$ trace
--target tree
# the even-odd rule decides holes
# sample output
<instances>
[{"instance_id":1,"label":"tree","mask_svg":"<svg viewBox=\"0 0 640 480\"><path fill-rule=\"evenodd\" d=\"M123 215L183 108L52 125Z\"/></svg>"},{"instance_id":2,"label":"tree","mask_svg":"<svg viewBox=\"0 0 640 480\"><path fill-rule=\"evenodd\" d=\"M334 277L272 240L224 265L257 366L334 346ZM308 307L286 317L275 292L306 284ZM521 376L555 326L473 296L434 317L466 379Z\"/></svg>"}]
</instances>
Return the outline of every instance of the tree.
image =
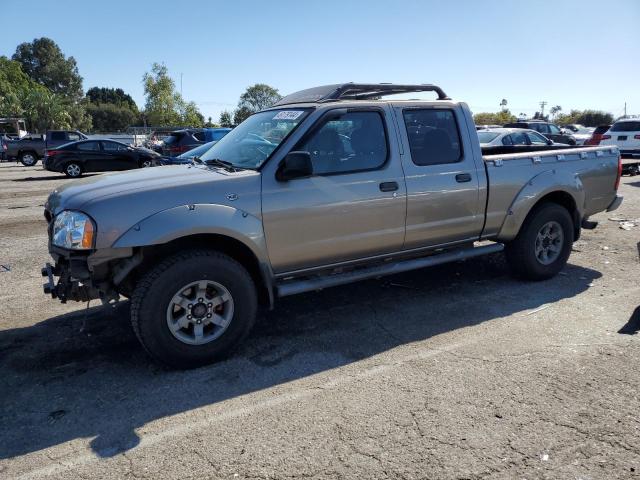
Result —
<instances>
[{"instance_id":1,"label":"tree","mask_svg":"<svg viewBox=\"0 0 640 480\"><path fill-rule=\"evenodd\" d=\"M221 127L229 128L233 127L233 124L232 113L228 111L224 111L220 113L219 123Z\"/></svg>"},{"instance_id":2,"label":"tree","mask_svg":"<svg viewBox=\"0 0 640 480\"><path fill-rule=\"evenodd\" d=\"M23 102L29 92L36 88L44 89L36 84L24 73L19 62L13 61L4 56L0 56L0 116L19 116L23 114Z\"/></svg>"},{"instance_id":3,"label":"tree","mask_svg":"<svg viewBox=\"0 0 640 480\"><path fill-rule=\"evenodd\" d=\"M613 123L613 115L607 112L592 110L584 110L582 111L573 109L567 114L560 114L555 117L555 121L561 125L574 124L579 124L590 127Z\"/></svg>"},{"instance_id":4,"label":"tree","mask_svg":"<svg viewBox=\"0 0 640 480\"><path fill-rule=\"evenodd\" d=\"M240 100L238 104L238 108L245 108L253 113L270 107L282 98L277 89L265 84L255 84L255 85L248 87L244 93L240 96Z\"/></svg>"},{"instance_id":5,"label":"tree","mask_svg":"<svg viewBox=\"0 0 640 480\"><path fill-rule=\"evenodd\" d=\"M553 119L562 109L563 108L559 105L555 105L557 106L553 106L550 110L550 113Z\"/></svg>"},{"instance_id":6,"label":"tree","mask_svg":"<svg viewBox=\"0 0 640 480\"><path fill-rule=\"evenodd\" d=\"M137 105L131 96L127 94L120 88L93 87L87 91L86 96L91 103L98 104L102 104L106 103L126 107L135 113L138 114L138 109Z\"/></svg>"},{"instance_id":7,"label":"tree","mask_svg":"<svg viewBox=\"0 0 640 480\"><path fill-rule=\"evenodd\" d=\"M241 123L245 120L253 113L249 108L245 107L238 107L234 112L234 114L233 123L237 125Z\"/></svg>"},{"instance_id":8,"label":"tree","mask_svg":"<svg viewBox=\"0 0 640 480\"><path fill-rule=\"evenodd\" d=\"M87 91L85 99L87 112L91 117L93 126L96 131L103 132L118 132L123 131L129 126L138 122L140 118L140 113L136 104L132 97L119 88L93 87Z\"/></svg>"},{"instance_id":9,"label":"tree","mask_svg":"<svg viewBox=\"0 0 640 480\"><path fill-rule=\"evenodd\" d=\"M477 125L503 125L507 123L514 122L518 119L507 109L501 111L496 113L490 112L482 112L474 115L474 120Z\"/></svg>"},{"instance_id":10,"label":"tree","mask_svg":"<svg viewBox=\"0 0 640 480\"><path fill-rule=\"evenodd\" d=\"M185 102L181 95L175 89L175 83L169 76L167 67L163 64L153 63L151 73L146 73L143 77L146 98L145 113L149 124L155 126L188 126L199 127L204 124L204 118L194 102Z\"/></svg>"},{"instance_id":11,"label":"tree","mask_svg":"<svg viewBox=\"0 0 640 480\"><path fill-rule=\"evenodd\" d=\"M35 82L45 87L55 94L60 95L68 99L78 101L82 96L82 78L79 74L76 62L73 57L66 58L57 44L49 38L44 37L35 39L31 43L23 43L18 46L12 59L20 63L24 72Z\"/></svg>"},{"instance_id":12,"label":"tree","mask_svg":"<svg viewBox=\"0 0 640 480\"><path fill-rule=\"evenodd\" d=\"M249 87L240 97L237 109L234 112L233 123L238 124L247 118L253 113L270 107L282 98L277 89L265 84L256 84Z\"/></svg>"},{"instance_id":13,"label":"tree","mask_svg":"<svg viewBox=\"0 0 640 480\"><path fill-rule=\"evenodd\" d=\"M62 96L51 92L47 89L43 88L37 88L30 91L24 99L24 115L31 128L38 132L44 132L49 129L67 129L72 127L72 117L69 112Z\"/></svg>"}]
</instances>

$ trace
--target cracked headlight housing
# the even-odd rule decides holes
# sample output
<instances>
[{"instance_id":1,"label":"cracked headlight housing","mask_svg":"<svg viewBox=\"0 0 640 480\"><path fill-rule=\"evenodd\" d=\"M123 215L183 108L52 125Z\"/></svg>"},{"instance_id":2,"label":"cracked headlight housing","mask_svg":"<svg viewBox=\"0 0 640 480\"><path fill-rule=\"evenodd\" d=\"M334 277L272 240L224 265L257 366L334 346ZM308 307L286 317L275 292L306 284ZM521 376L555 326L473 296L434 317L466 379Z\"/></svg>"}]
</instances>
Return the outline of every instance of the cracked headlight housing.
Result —
<instances>
[{"instance_id":1,"label":"cracked headlight housing","mask_svg":"<svg viewBox=\"0 0 640 480\"><path fill-rule=\"evenodd\" d=\"M53 227L52 240L53 245L67 249L82 250L92 249L94 244L95 234L95 226L91 218L85 214L75 211L64 211L56 216Z\"/></svg>"}]
</instances>

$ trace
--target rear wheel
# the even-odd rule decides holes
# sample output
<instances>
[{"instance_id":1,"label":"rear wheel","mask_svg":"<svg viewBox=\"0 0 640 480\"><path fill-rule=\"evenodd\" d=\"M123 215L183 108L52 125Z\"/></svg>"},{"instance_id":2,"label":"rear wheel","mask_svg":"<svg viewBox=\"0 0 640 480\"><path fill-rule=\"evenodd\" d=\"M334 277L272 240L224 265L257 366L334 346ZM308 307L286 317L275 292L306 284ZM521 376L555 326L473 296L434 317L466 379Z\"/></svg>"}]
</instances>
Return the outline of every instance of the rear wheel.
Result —
<instances>
[{"instance_id":1,"label":"rear wheel","mask_svg":"<svg viewBox=\"0 0 640 480\"><path fill-rule=\"evenodd\" d=\"M529 214L516 238L506 246L506 256L511 270L517 276L532 280L543 280L555 276L565 265L570 255L573 241L573 222L567 209L555 203L543 203L532 210Z\"/></svg>"},{"instance_id":2,"label":"rear wheel","mask_svg":"<svg viewBox=\"0 0 640 480\"><path fill-rule=\"evenodd\" d=\"M37 163L38 159L37 155L33 152L22 152L20 155L19 159L21 163L25 166L29 167L33 166Z\"/></svg>"},{"instance_id":3,"label":"rear wheel","mask_svg":"<svg viewBox=\"0 0 640 480\"><path fill-rule=\"evenodd\" d=\"M79 177L82 173L82 169L79 164L78 164L74 162L73 162L66 164L64 172L68 177L75 178Z\"/></svg>"},{"instance_id":4,"label":"rear wheel","mask_svg":"<svg viewBox=\"0 0 640 480\"><path fill-rule=\"evenodd\" d=\"M255 321L257 306L257 292L252 278L243 266L228 256L214 251L195 250L181 253L166 259L139 281L133 293L131 308L132 326L144 348L155 359L170 366L180 368L193 368L224 358L235 348L251 329Z\"/></svg>"}]
</instances>

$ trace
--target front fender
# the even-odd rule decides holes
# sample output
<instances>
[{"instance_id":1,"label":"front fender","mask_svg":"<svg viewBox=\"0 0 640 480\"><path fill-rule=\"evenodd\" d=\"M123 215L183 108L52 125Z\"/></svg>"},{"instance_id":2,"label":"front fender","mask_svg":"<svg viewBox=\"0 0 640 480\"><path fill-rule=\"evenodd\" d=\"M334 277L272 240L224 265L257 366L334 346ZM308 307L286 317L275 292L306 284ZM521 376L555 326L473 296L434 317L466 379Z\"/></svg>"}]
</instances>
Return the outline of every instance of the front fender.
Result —
<instances>
[{"instance_id":1,"label":"front fender","mask_svg":"<svg viewBox=\"0 0 640 480\"><path fill-rule=\"evenodd\" d=\"M218 234L228 236L241 242L250 248L261 264L268 264L266 245L261 219L239 209L228 206L216 204L195 204L176 207L161 211L144 219L133 226L115 241L111 248L134 247L163 244L182 237L199 234Z\"/></svg>"},{"instance_id":2,"label":"front fender","mask_svg":"<svg viewBox=\"0 0 640 480\"><path fill-rule=\"evenodd\" d=\"M584 186L578 175L574 173L563 173L555 169L551 169L540 173L529 180L517 194L509 207L507 214L497 236L498 241L509 241L515 238L529 213L532 209L541 199L550 194L561 193L570 195L575 204L579 218L583 217L585 194Z\"/></svg>"}]
</instances>

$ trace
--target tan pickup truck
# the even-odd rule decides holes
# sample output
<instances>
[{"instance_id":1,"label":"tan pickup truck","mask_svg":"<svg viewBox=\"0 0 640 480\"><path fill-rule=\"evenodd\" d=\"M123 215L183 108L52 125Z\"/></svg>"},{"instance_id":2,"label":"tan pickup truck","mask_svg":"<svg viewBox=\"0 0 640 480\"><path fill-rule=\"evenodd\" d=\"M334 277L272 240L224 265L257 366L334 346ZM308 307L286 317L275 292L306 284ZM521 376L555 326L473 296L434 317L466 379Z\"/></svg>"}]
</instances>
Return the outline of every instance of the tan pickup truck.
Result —
<instances>
[{"instance_id":1,"label":"tan pickup truck","mask_svg":"<svg viewBox=\"0 0 640 480\"><path fill-rule=\"evenodd\" d=\"M226 356L251 329L259 304L272 308L277 298L504 250L513 274L532 280L544 280L558 273L565 265L582 228L595 228L588 216L617 208L622 199L616 193L620 176L620 157L616 147L595 147L483 156L468 105L450 99L435 85L347 84L318 87L288 95L272 108L253 114L191 165L163 167L107 175L71 182L51 194L44 209L49 225L49 250L55 261L44 268L45 292L62 301L100 299L107 304L123 296L131 299L131 323L144 348L156 359L176 367L194 367ZM389 94L435 91L437 100L389 100Z\"/></svg>"}]
</instances>

